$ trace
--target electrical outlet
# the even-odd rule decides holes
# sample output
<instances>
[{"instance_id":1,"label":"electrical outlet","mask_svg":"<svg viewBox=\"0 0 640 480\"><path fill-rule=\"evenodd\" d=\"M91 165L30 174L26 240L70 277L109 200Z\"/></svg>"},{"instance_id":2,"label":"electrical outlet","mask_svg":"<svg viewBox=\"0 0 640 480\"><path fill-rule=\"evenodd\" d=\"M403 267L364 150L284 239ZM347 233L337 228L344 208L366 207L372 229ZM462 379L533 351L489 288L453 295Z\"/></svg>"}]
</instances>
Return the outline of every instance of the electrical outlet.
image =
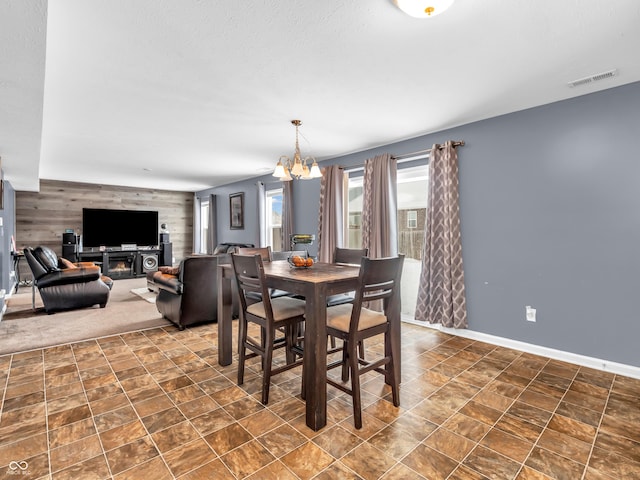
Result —
<instances>
[{"instance_id":1,"label":"electrical outlet","mask_svg":"<svg viewBox=\"0 0 640 480\"><path fill-rule=\"evenodd\" d=\"M531 307L532 306L526 306L525 308L526 316L526 320L530 322L536 322L536 309Z\"/></svg>"}]
</instances>

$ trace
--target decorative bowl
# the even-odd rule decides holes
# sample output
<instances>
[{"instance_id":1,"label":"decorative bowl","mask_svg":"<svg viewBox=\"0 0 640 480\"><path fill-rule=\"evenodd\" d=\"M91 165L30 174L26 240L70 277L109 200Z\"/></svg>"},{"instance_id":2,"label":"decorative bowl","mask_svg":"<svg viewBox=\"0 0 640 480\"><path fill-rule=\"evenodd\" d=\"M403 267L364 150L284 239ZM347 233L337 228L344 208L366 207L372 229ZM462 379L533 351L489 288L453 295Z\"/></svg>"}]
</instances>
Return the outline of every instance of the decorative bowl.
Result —
<instances>
[{"instance_id":1,"label":"decorative bowl","mask_svg":"<svg viewBox=\"0 0 640 480\"><path fill-rule=\"evenodd\" d=\"M308 268L312 266L314 262L312 258L307 254L305 255L293 255L287 258L288 263L294 268Z\"/></svg>"}]
</instances>

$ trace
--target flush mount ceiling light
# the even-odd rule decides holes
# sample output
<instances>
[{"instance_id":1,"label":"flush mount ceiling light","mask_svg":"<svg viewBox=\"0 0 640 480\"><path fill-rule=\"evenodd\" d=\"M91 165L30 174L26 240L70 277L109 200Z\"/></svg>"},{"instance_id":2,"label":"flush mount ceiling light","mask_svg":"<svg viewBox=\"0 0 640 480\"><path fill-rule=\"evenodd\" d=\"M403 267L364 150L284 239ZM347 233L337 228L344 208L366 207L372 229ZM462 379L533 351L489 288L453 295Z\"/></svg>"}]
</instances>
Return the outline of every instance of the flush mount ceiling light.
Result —
<instances>
[{"instance_id":1,"label":"flush mount ceiling light","mask_svg":"<svg viewBox=\"0 0 640 480\"><path fill-rule=\"evenodd\" d=\"M416 18L431 18L443 12L451 6L454 2L454 0L393 0L396 6L404 12L409 15Z\"/></svg>"},{"instance_id":2,"label":"flush mount ceiling light","mask_svg":"<svg viewBox=\"0 0 640 480\"><path fill-rule=\"evenodd\" d=\"M281 156L273 173L273 177L277 177L283 181L289 181L294 178L299 179L307 179L318 178L323 176L314 157L308 156L303 159L300 151L298 137L298 130L303 121L299 120L292 120L291 123L296 127L296 139L293 160L286 155ZM308 161L312 161L311 168L307 165Z\"/></svg>"}]
</instances>

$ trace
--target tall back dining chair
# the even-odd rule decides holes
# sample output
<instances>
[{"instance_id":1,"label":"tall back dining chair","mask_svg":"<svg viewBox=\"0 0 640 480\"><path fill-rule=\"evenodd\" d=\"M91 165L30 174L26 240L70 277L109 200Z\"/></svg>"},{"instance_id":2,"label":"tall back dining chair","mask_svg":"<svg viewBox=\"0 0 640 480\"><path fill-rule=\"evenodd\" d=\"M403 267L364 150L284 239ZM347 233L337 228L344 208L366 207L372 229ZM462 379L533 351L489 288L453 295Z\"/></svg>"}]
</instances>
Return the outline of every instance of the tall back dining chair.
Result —
<instances>
[{"instance_id":1,"label":"tall back dining chair","mask_svg":"<svg viewBox=\"0 0 640 480\"><path fill-rule=\"evenodd\" d=\"M270 262L274 260L274 252L272 252L271 247L267 246L268 247L240 247L236 249L236 253L240 255L252 255L259 254L261 257L263 262ZM274 298L284 296L292 296L290 292L277 289L269 288L270 298ZM261 294L256 293L250 295L251 300L261 301Z\"/></svg>"},{"instance_id":2,"label":"tall back dining chair","mask_svg":"<svg viewBox=\"0 0 640 480\"><path fill-rule=\"evenodd\" d=\"M250 256L231 254L231 261L240 302L239 323L239 338L238 385L244 384L245 361L250 358L261 356L263 373L262 384L262 404L268 403L271 376L281 373L302 364L302 360L293 351L294 346L299 343L298 332L302 330L300 326L304 320L305 304L303 300L287 297L270 298L266 285L262 256L258 253ZM286 348L286 363L277 367L273 366L273 350L281 347ZM259 326L259 337L251 335L249 331L250 323ZM262 300L253 304L250 300L249 294L259 294ZM283 342L276 341L276 330L284 333Z\"/></svg>"},{"instance_id":3,"label":"tall back dining chair","mask_svg":"<svg viewBox=\"0 0 640 480\"><path fill-rule=\"evenodd\" d=\"M333 257L333 263L347 265L356 265L361 266L362 258L368 256L368 248L358 249L335 247ZM327 296L327 307L352 303L354 300L355 291L335 294ZM332 353L336 348L336 342L335 337L330 336L330 345ZM343 379L345 382L348 378L348 370L346 364L343 367ZM361 342L359 346L360 354L364 359L364 346Z\"/></svg>"},{"instance_id":4,"label":"tall back dining chair","mask_svg":"<svg viewBox=\"0 0 640 480\"><path fill-rule=\"evenodd\" d=\"M361 265L362 258L368 256L368 248L356 249L343 248L335 247L333 258L333 263L349 265ZM335 294L327 297L327 307L348 303L352 303L354 299L354 292L347 292L345 293Z\"/></svg>"},{"instance_id":5,"label":"tall back dining chair","mask_svg":"<svg viewBox=\"0 0 640 480\"><path fill-rule=\"evenodd\" d=\"M358 285L353 303L334 306L327 309L327 333L343 341L342 358L328 365L327 370L347 365L351 379L350 385L327 376L327 383L353 396L354 423L357 430L362 427L362 414L360 386L360 377L371 370L386 375L391 384L393 405L399 407L399 380L395 373L395 364L401 352L395 350L394 345L399 344L399 339L392 339L391 335L399 331L399 321L400 284L404 255L394 257L375 259L363 258L360 269ZM380 334L384 334L385 352L384 356L368 360L364 359L362 355L358 355L358 346L363 340ZM383 312L374 311L365 307L366 301L383 300Z\"/></svg>"}]
</instances>

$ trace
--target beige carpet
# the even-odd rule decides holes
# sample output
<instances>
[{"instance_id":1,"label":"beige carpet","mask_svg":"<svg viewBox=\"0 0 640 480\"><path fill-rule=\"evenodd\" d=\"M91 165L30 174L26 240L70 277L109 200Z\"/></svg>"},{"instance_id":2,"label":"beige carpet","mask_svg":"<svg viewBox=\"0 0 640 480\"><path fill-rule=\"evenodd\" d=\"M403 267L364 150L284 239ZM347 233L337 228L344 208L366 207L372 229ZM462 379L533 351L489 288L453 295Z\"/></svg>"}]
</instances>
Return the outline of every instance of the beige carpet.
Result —
<instances>
[{"instance_id":1,"label":"beige carpet","mask_svg":"<svg viewBox=\"0 0 640 480\"><path fill-rule=\"evenodd\" d=\"M7 309L0 323L0 355L15 353L112 335L158 327L172 325L168 320L162 318L154 303L147 300L141 290L146 284L146 278L115 280L109 301L104 309L96 307L59 312L50 315L44 312L40 298L36 291L36 312L31 309L31 287L24 287L7 300ZM139 290L142 295L131 293L132 289Z\"/></svg>"},{"instance_id":2,"label":"beige carpet","mask_svg":"<svg viewBox=\"0 0 640 480\"><path fill-rule=\"evenodd\" d=\"M149 291L147 287L143 287L139 288L134 288L130 290L131 293L138 296L147 302L155 304L156 297L156 293Z\"/></svg>"}]
</instances>

